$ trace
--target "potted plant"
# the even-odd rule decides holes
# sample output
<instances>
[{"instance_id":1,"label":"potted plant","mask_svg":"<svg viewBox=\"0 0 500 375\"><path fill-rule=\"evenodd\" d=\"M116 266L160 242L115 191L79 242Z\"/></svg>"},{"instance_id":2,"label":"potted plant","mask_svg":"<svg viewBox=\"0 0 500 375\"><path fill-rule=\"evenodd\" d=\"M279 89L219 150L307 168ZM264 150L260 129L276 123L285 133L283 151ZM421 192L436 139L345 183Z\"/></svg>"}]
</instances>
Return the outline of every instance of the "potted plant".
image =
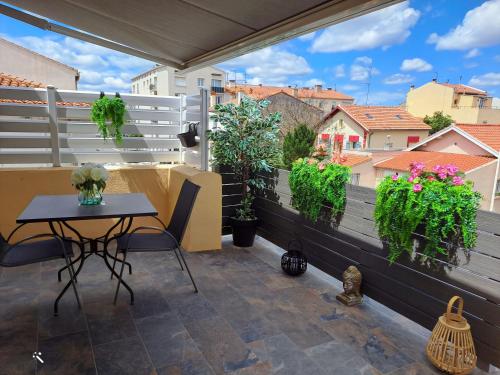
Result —
<instances>
[{"instance_id":1,"label":"potted plant","mask_svg":"<svg viewBox=\"0 0 500 375\"><path fill-rule=\"evenodd\" d=\"M108 173L102 165L91 163L87 163L76 169L74 169L71 175L71 181L73 186L79 191L78 199L81 206L92 206L101 204L102 200L102 193L106 186L106 182L108 178Z\"/></svg>"},{"instance_id":2,"label":"potted plant","mask_svg":"<svg viewBox=\"0 0 500 375\"><path fill-rule=\"evenodd\" d=\"M258 101L245 97L238 106L232 104L216 105L213 118L219 125L209 133L208 137L212 144L211 151L213 156L212 165L230 167L233 171L237 180L241 183L241 208L236 210L236 215L230 219L233 230L233 242L236 246L245 247L252 246L256 232L257 220L252 205L256 189L266 187L260 173L271 171L271 166L280 161L279 134L279 125L281 118L281 113L273 113L263 116L262 111L269 105L269 101Z\"/></svg>"},{"instance_id":3,"label":"potted plant","mask_svg":"<svg viewBox=\"0 0 500 375\"><path fill-rule=\"evenodd\" d=\"M124 124L125 120L126 107L124 102L118 93L116 93L114 98L109 98L101 91L100 98L92 103L91 112L91 120L97 125L99 133L105 141L108 137L114 138L116 144L121 145L123 140L122 128Z\"/></svg>"},{"instance_id":4,"label":"potted plant","mask_svg":"<svg viewBox=\"0 0 500 375\"><path fill-rule=\"evenodd\" d=\"M425 237L425 244L422 248L422 261L432 261L440 254L446 257L450 256L448 248L442 245L447 243L468 250L475 246L477 235L476 215L481 201L481 195L473 190L472 182L464 180L464 176L455 165L435 166L429 171L422 162L413 162L410 166L410 175L395 174L384 179L377 188L377 195L374 215L380 238L388 242L388 258L391 263L395 261L404 253L413 254L414 232L421 232Z\"/></svg>"}]
</instances>

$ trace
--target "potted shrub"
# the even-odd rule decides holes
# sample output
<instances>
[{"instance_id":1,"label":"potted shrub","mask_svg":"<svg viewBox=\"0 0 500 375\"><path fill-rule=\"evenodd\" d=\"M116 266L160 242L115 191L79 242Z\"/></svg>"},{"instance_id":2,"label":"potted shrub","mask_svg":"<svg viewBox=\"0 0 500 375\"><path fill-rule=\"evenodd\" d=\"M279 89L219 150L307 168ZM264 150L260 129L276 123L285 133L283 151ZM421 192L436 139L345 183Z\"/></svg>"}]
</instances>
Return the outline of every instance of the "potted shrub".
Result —
<instances>
[{"instance_id":1,"label":"potted shrub","mask_svg":"<svg viewBox=\"0 0 500 375\"><path fill-rule=\"evenodd\" d=\"M114 139L117 145L121 145L123 141L122 127L124 126L126 110L125 103L117 92L113 98L109 98L101 91L100 98L92 102L91 113L91 119L97 126L100 134L104 140L110 137Z\"/></svg>"},{"instance_id":2,"label":"potted shrub","mask_svg":"<svg viewBox=\"0 0 500 375\"><path fill-rule=\"evenodd\" d=\"M265 172L270 172L273 165L279 162L280 155L279 140L279 125L281 118L281 113L272 113L264 116L261 111L269 105L269 101L258 101L245 97L238 106L232 104L216 105L214 114L211 118L217 122L218 126L209 133L208 138L212 143L211 152L213 157L212 165L221 167L226 166L233 170L236 178L241 184L241 208L236 210L236 216L231 218L231 225L233 229L233 243L237 246L245 247L252 246L256 232L257 220L252 206L255 190L265 187L264 179L258 174Z\"/></svg>"},{"instance_id":3,"label":"potted shrub","mask_svg":"<svg viewBox=\"0 0 500 375\"><path fill-rule=\"evenodd\" d=\"M391 263L395 261L404 253L413 254L414 232L421 232L425 237L425 244L422 248L423 261L432 261L439 255L449 257L448 247L443 244L452 244L454 248L459 247L468 250L475 246L477 235L476 215L481 201L481 195L473 190L472 182L464 180L464 176L455 165L436 166L431 170L427 170L422 162L413 162L410 166L410 174L401 176L397 174L385 178L377 188L377 195L374 215L380 238L387 241L389 253L388 258Z\"/></svg>"}]
</instances>

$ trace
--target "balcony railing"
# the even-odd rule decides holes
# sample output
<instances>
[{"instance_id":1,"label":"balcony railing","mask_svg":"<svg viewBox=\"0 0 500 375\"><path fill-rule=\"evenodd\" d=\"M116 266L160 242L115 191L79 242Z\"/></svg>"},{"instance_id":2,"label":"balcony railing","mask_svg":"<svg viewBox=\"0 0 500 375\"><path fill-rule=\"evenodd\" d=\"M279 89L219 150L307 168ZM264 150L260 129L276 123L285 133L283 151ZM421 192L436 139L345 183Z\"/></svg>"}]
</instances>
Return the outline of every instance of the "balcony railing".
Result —
<instances>
[{"instance_id":1,"label":"balcony railing","mask_svg":"<svg viewBox=\"0 0 500 375\"><path fill-rule=\"evenodd\" d=\"M201 90L200 95L175 97L126 94L121 95L127 107L125 122L122 130L124 135L123 143L118 145L111 140L103 140L98 134L96 125L90 121L91 103L99 97L99 93L61 90L50 87L44 89L9 87L0 87L0 115L0 165L42 164L56 166L89 162L110 163L134 163L149 162L180 163L187 161L206 170L208 162L204 132L208 123L208 94L206 90ZM176 135L187 129L187 123L192 121L200 122L200 130L202 150L183 149Z\"/></svg>"},{"instance_id":2,"label":"balcony railing","mask_svg":"<svg viewBox=\"0 0 500 375\"><path fill-rule=\"evenodd\" d=\"M224 87L216 86L211 86L211 91L217 94L221 94L224 93Z\"/></svg>"}]
</instances>

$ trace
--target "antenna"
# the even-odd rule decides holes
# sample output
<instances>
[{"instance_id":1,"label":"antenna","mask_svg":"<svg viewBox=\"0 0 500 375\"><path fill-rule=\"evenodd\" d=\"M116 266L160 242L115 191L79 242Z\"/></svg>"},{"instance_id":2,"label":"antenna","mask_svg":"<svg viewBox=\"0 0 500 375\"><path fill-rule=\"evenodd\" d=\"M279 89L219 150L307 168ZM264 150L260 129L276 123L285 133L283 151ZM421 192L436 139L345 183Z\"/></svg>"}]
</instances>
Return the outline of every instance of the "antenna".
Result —
<instances>
[{"instance_id":1,"label":"antenna","mask_svg":"<svg viewBox=\"0 0 500 375\"><path fill-rule=\"evenodd\" d=\"M368 74L368 80L366 84L367 85L367 89L365 105L368 105L370 89L372 74L373 65L371 63L370 66Z\"/></svg>"},{"instance_id":2,"label":"antenna","mask_svg":"<svg viewBox=\"0 0 500 375\"><path fill-rule=\"evenodd\" d=\"M433 78L437 83L438 77L438 72L436 72L438 71L434 72L434 78Z\"/></svg>"},{"instance_id":3,"label":"antenna","mask_svg":"<svg viewBox=\"0 0 500 375\"><path fill-rule=\"evenodd\" d=\"M459 84L461 84L462 80L462 79L463 78L461 74L459 77Z\"/></svg>"}]
</instances>

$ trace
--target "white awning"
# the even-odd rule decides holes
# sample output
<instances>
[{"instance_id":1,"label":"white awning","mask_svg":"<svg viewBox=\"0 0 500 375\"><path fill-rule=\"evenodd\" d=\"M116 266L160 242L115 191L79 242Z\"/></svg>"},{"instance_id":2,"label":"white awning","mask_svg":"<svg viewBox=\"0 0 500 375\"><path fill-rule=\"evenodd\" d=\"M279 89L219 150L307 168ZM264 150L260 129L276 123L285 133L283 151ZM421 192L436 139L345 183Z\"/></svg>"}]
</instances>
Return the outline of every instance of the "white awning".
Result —
<instances>
[{"instance_id":1,"label":"white awning","mask_svg":"<svg viewBox=\"0 0 500 375\"><path fill-rule=\"evenodd\" d=\"M12 17L44 29L53 31L181 69L191 69L217 63L239 55L361 15L401 1L397 0L193 0L54 0L47 1L33 0L9 0L5 2L16 7L47 18L43 19L7 6L0 4L0 12Z\"/></svg>"}]
</instances>

